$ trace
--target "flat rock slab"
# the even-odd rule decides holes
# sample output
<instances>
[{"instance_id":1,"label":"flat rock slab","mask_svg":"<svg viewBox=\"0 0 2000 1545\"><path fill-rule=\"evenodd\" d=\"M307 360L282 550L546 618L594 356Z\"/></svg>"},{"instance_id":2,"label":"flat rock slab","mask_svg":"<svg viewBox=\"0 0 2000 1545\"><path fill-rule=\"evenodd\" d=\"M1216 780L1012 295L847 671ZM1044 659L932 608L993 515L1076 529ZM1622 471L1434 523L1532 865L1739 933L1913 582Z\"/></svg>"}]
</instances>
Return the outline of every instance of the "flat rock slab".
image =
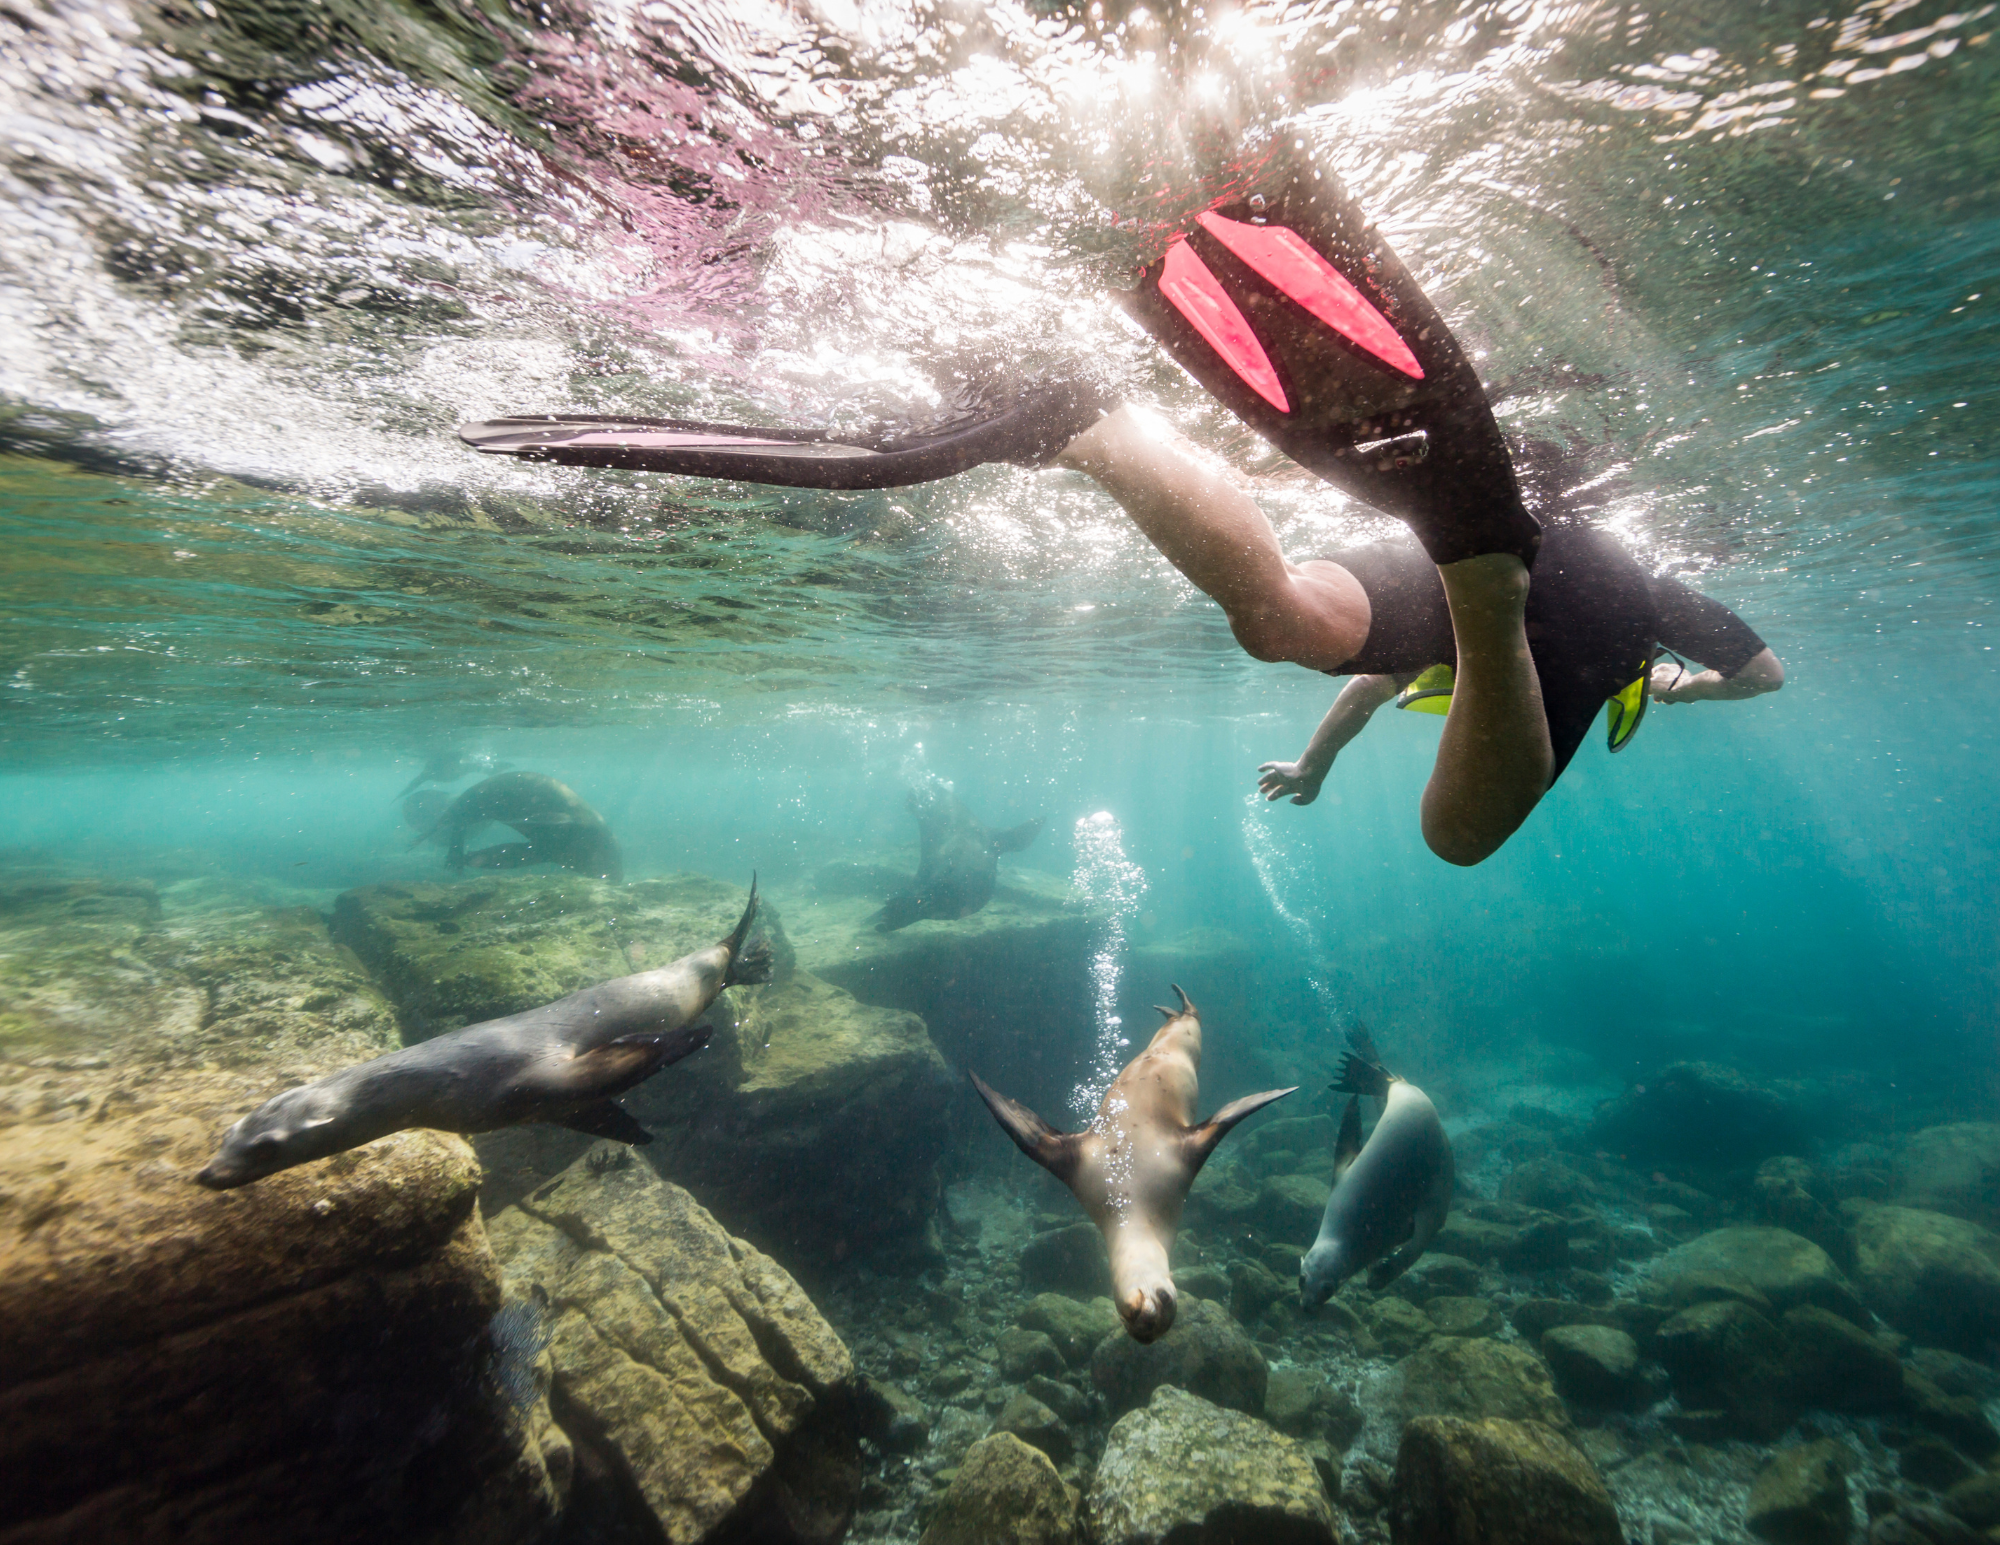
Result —
<instances>
[{"instance_id":1,"label":"flat rock slab","mask_svg":"<svg viewBox=\"0 0 2000 1545\"><path fill-rule=\"evenodd\" d=\"M1098 1545L1321 1545L1330 1545L1345 1534L1306 1448L1258 1421L1167 1385L1156 1390L1147 1406L1124 1416L1114 1426L1085 1498L1085 1514L1090 1538Z\"/></svg>"},{"instance_id":2,"label":"flat rock slab","mask_svg":"<svg viewBox=\"0 0 2000 1545\"><path fill-rule=\"evenodd\" d=\"M554 1365L554 1403L630 1483L672 1545L692 1545L726 1523L751 1531L789 1528L773 1538L832 1541L845 1531L860 1480L852 1445L855 1372L846 1348L789 1275L756 1249L730 1236L685 1190L663 1179L630 1151L607 1145L576 1164L491 1221L491 1235L513 1296L547 1304L547 1332ZM799 1454L819 1454L817 1465L793 1463ZM816 1530L798 1526L800 1518L819 1520Z\"/></svg>"}]
</instances>

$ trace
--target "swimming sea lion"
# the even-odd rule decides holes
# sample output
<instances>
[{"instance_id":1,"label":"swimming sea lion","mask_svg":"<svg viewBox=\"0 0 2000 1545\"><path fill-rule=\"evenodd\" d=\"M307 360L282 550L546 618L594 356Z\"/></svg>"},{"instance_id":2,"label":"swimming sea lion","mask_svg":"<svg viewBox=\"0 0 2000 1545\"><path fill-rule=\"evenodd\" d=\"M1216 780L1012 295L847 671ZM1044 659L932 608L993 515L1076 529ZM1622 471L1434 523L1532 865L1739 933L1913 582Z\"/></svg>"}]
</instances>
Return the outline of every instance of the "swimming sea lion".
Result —
<instances>
[{"instance_id":1,"label":"swimming sea lion","mask_svg":"<svg viewBox=\"0 0 2000 1545\"><path fill-rule=\"evenodd\" d=\"M754 877L748 904L729 937L659 969L617 978L535 1009L471 1026L345 1069L278 1095L233 1125L197 1181L213 1189L230 1189L414 1126L471 1135L525 1122L545 1122L636 1145L652 1139L614 1098L708 1043L712 1027L697 1023L725 987L764 982L772 969L767 940L748 941L757 906Z\"/></svg>"},{"instance_id":2,"label":"swimming sea lion","mask_svg":"<svg viewBox=\"0 0 2000 1545\"><path fill-rule=\"evenodd\" d=\"M451 803L451 796L441 790L426 788L410 794L402 800L401 812L405 824L422 835L417 839L419 844L431 840L438 831L442 816Z\"/></svg>"},{"instance_id":3,"label":"swimming sea lion","mask_svg":"<svg viewBox=\"0 0 2000 1545\"><path fill-rule=\"evenodd\" d=\"M1369 1288L1377 1291L1408 1269L1422 1254L1447 1219L1456 1172L1451 1147L1432 1103L1418 1087L1386 1071L1365 1027L1349 1031L1350 1052L1332 1089L1350 1095L1336 1144L1333 1184L1317 1239L1300 1265L1301 1300L1307 1310L1323 1306L1344 1281L1367 1267ZM1361 1136L1361 1095L1385 1100L1384 1112L1364 1145Z\"/></svg>"},{"instance_id":4,"label":"swimming sea lion","mask_svg":"<svg viewBox=\"0 0 2000 1545\"><path fill-rule=\"evenodd\" d=\"M433 751L428 754L422 768L396 798L401 799L427 783L450 783L475 773L496 774L507 770L509 764L499 762L488 752L464 752L452 748Z\"/></svg>"},{"instance_id":5,"label":"swimming sea lion","mask_svg":"<svg viewBox=\"0 0 2000 1545\"><path fill-rule=\"evenodd\" d=\"M518 867L546 862L617 883L623 883L622 857L617 842L601 817L564 784L540 774L516 771L493 776L468 789L453 800L421 842L443 833L450 840L446 863L453 869ZM466 835L488 821L511 826L527 842L467 854Z\"/></svg>"},{"instance_id":6,"label":"swimming sea lion","mask_svg":"<svg viewBox=\"0 0 2000 1545\"><path fill-rule=\"evenodd\" d=\"M1243 1118L1294 1091L1290 1088L1262 1092L1230 1102L1205 1123L1193 1125L1202 1041L1197 1010L1176 984L1181 1010L1159 1009L1167 1018L1145 1051L1129 1063L1109 1089L1089 1127L1078 1133L1059 1133L1026 1107L997 1093L974 1074L969 1078L1001 1126L1023 1151L1065 1183L1103 1233L1109 1253L1116 1306L1131 1337L1146 1344L1172 1328L1178 1300L1169 1267L1169 1255L1189 1186L1221 1139Z\"/></svg>"},{"instance_id":7,"label":"swimming sea lion","mask_svg":"<svg viewBox=\"0 0 2000 1545\"><path fill-rule=\"evenodd\" d=\"M940 779L911 790L907 804L919 823L920 853L918 868L909 888L890 897L875 921L879 932L895 931L921 919L957 919L972 915L989 903L997 883L997 856L1025 849L1041 831L1045 823L1040 817L997 834L984 827Z\"/></svg>"}]
</instances>

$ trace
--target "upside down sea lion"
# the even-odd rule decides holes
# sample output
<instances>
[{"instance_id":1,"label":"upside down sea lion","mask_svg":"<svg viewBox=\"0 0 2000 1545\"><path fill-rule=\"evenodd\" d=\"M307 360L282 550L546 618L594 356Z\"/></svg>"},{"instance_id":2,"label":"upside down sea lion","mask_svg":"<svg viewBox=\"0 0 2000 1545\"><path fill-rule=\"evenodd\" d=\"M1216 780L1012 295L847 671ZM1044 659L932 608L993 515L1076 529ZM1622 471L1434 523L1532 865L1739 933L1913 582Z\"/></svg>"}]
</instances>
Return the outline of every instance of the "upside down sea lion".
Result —
<instances>
[{"instance_id":1,"label":"upside down sea lion","mask_svg":"<svg viewBox=\"0 0 2000 1545\"><path fill-rule=\"evenodd\" d=\"M974 915L990 901L997 884L997 857L1026 849L1046 823L1039 817L997 834L980 823L942 780L932 779L909 792L908 806L919 824L920 848L918 867L909 887L890 897L875 921L879 932L895 931L921 919L958 919Z\"/></svg>"},{"instance_id":2,"label":"upside down sea lion","mask_svg":"<svg viewBox=\"0 0 2000 1545\"><path fill-rule=\"evenodd\" d=\"M697 1023L725 987L765 982L772 968L768 941L748 939L758 905L754 877L749 902L729 937L657 970L617 978L535 1009L471 1026L345 1069L278 1095L233 1125L197 1180L214 1189L230 1189L414 1126L471 1135L525 1122L545 1122L636 1145L652 1139L614 1098L708 1043L712 1027Z\"/></svg>"},{"instance_id":3,"label":"upside down sea lion","mask_svg":"<svg viewBox=\"0 0 2000 1545\"><path fill-rule=\"evenodd\" d=\"M467 753L454 748L444 748L428 753L422 768L396 798L402 799L427 783L451 783L474 773L496 774L508 770L509 764L499 762L488 752L480 751Z\"/></svg>"},{"instance_id":4,"label":"upside down sea lion","mask_svg":"<svg viewBox=\"0 0 2000 1545\"><path fill-rule=\"evenodd\" d=\"M492 776L458 795L419 842L442 835L450 841L446 863L452 868L508 869L546 862L620 884L623 880L622 857L617 842L602 817L562 783L540 774L516 771ZM526 841L467 852L466 839L473 830L490 821L514 828Z\"/></svg>"},{"instance_id":5,"label":"upside down sea lion","mask_svg":"<svg viewBox=\"0 0 2000 1545\"><path fill-rule=\"evenodd\" d=\"M1210 1154L1235 1123L1294 1091L1290 1088L1262 1092L1230 1102L1205 1123L1194 1125L1202 1031L1196 1009L1176 984L1180 1010L1160 1009L1166 1020L1143 1053L1129 1063L1109 1089L1089 1127L1078 1133L1059 1133L1026 1107L995 1092L973 1073L970 1079L998 1122L1022 1150L1066 1184L1103 1233L1109 1253L1116 1306L1130 1336L1145 1344L1165 1334L1174 1322L1178 1299L1169 1268L1169 1255L1189 1187Z\"/></svg>"},{"instance_id":6,"label":"upside down sea lion","mask_svg":"<svg viewBox=\"0 0 2000 1545\"><path fill-rule=\"evenodd\" d=\"M1333 1089L1350 1095L1336 1144L1334 1181L1317 1239L1300 1264L1301 1300L1307 1310L1321 1307L1348 1278L1367 1268L1369 1288L1378 1291L1409 1268L1422 1254L1446 1220L1454 1188L1455 1166L1451 1146L1433 1105L1420 1088L1386 1071L1365 1027L1349 1031L1350 1051ZM1360 1096L1384 1099L1385 1110L1364 1145L1361 1136Z\"/></svg>"}]
</instances>

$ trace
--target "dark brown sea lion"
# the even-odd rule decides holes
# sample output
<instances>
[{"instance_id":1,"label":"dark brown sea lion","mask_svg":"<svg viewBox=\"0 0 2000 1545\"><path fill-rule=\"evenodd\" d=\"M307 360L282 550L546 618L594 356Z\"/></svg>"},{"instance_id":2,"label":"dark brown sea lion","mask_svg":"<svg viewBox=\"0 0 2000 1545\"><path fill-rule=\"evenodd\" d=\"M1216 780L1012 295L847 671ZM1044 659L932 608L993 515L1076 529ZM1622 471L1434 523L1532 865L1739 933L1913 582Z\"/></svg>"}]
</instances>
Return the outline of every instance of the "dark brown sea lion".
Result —
<instances>
[{"instance_id":1,"label":"dark brown sea lion","mask_svg":"<svg viewBox=\"0 0 2000 1545\"><path fill-rule=\"evenodd\" d=\"M623 880L622 854L605 821L564 784L541 774L515 771L492 776L456 797L421 841L441 835L449 840L447 863L454 870L473 868L505 869L548 863L620 884ZM512 827L526 842L466 852L466 838L473 830L490 821Z\"/></svg>"},{"instance_id":2,"label":"dark brown sea lion","mask_svg":"<svg viewBox=\"0 0 2000 1545\"><path fill-rule=\"evenodd\" d=\"M1230 1102L1205 1123L1194 1125L1202 1042L1198 1012L1176 984L1181 1010L1159 1009L1167 1018L1144 1052L1127 1065L1105 1095L1095 1119L1080 1133L1060 1133L1024 1106L996 1093L973 1073L970 1079L1001 1126L1022 1150L1065 1183L1103 1233L1109 1253L1116 1305L1130 1336L1144 1344L1164 1335L1174 1323L1178 1299L1169 1268L1169 1255L1189 1186L1222 1138L1243 1118L1295 1091L1291 1088L1267 1091Z\"/></svg>"},{"instance_id":3,"label":"dark brown sea lion","mask_svg":"<svg viewBox=\"0 0 2000 1545\"><path fill-rule=\"evenodd\" d=\"M471 1026L331 1074L274 1097L229 1128L216 1155L196 1178L213 1189L230 1189L414 1126L468 1134L529 1122L545 1122L635 1145L651 1137L614 1099L707 1043L712 1027L698 1022L724 988L767 981L772 966L768 942L748 940L757 907L754 877L748 904L729 937L657 970L617 978L532 1010Z\"/></svg>"},{"instance_id":4,"label":"dark brown sea lion","mask_svg":"<svg viewBox=\"0 0 2000 1545\"><path fill-rule=\"evenodd\" d=\"M1025 849L1044 828L1040 817L996 834L982 825L943 781L933 780L911 790L907 804L919 823L920 851L918 868L909 887L890 897L875 922L879 932L895 931L921 919L956 919L974 915L990 901L997 883L997 857Z\"/></svg>"}]
</instances>

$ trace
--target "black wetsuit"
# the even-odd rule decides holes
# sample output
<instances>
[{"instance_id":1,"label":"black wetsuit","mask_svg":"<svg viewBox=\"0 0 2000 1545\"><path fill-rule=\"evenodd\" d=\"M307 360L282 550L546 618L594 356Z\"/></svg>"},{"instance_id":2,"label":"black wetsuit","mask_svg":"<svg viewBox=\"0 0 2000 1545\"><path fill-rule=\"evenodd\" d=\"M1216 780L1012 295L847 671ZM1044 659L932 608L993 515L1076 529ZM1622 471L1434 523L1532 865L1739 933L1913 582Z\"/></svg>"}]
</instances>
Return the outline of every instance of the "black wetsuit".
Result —
<instances>
[{"instance_id":1,"label":"black wetsuit","mask_svg":"<svg viewBox=\"0 0 2000 1545\"><path fill-rule=\"evenodd\" d=\"M1662 645L1730 678L1766 647L1764 641L1728 608L1673 579L1650 577L1613 538L1583 523L1550 524L1532 572L1524 622L1539 678L1554 757L1553 781L1569 762L1607 699L1640 676L1655 649ZM1372 625L1360 651L1334 674L1407 674L1457 659L1453 631L1438 570L1413 542L1377 544L1323 555L1353 573L1371 601Z\"/></svg>"}]
</instances>

